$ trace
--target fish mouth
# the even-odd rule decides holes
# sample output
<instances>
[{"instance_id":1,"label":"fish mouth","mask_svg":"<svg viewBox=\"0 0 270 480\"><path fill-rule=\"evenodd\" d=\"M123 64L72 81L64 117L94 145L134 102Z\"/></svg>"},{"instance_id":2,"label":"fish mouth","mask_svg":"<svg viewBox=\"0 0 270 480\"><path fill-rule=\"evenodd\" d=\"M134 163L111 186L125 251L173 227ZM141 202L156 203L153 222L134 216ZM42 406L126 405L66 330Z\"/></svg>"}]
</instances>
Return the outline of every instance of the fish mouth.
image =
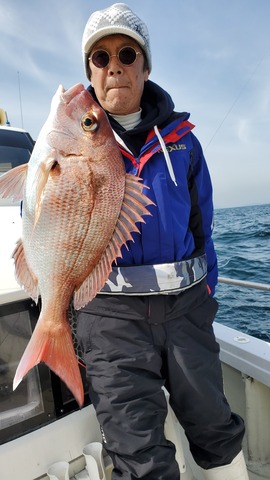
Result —
<instances>
[{"instance_id":1,"label":"fish mouth","mask_svg":"<svg viewBox=\"0 0 270 480\"><path fill-rule=\"evenodd\" d=\"M59 85L57 92L58 96L60 97L62 102L67 104L70 103L71 100L85 90L84 86L81 84L76 84L68 89L64 89L63 85Z\"/></svg>"}]
</instances>

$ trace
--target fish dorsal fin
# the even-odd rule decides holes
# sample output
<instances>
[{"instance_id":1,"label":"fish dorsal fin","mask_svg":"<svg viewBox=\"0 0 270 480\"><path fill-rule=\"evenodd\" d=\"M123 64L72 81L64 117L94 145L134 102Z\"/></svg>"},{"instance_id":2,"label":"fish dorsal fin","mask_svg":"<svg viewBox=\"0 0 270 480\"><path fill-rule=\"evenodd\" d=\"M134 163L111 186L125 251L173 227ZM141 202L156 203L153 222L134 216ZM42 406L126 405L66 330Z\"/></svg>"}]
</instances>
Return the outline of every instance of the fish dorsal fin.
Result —
<instances>
[{"instance_id":1,"label":"fish dorsal fin","mask_svg":"<svg viewBox=\"0 0 270 480\"><path fill-rule=\"evenodd\" d=\"M116 223L112 237L108 245L99 261L88 277L84 281L74 295L74 308L78 310L84 306L95 297L104 285L112 269L112 264L117 257L121 257L121 247L126 244L128 240L134 240L130 232L139 232L136 222L144 222L142 215L151 215L146 206L154 203L142 193L143 188L148 188L140 182L140 178L130 174L126 174L125 188L125 192L120 213Z\"/></svg>"},{"instance_id":2,"label":"fish dorsal fin","mask_svg":"<svg viewBox=\"0 0 270 480\"><path fill-rule=\"evenodd\" d=\"M24 288L24 289L37 304L39 294L38 287L38 283L36 278L29 268L26 261L22 240L20 239L17 244L13 252L12 257L15 263L15 273L16 279L20 286Z\"/></svg>"},{"instance_id":3,"label":"fish dorsal fin","mask_svg":"<svg viewBox=\"0 0 270 480\"><path fill-rule=\"evenodd\" d=\"M19 201L23 199L24 189L27 174L28 164L23 164L13 168L4 174L0 178L0 197L5 198L11 198L16 201L19 200Z\"/></svg>"}]
</instances>

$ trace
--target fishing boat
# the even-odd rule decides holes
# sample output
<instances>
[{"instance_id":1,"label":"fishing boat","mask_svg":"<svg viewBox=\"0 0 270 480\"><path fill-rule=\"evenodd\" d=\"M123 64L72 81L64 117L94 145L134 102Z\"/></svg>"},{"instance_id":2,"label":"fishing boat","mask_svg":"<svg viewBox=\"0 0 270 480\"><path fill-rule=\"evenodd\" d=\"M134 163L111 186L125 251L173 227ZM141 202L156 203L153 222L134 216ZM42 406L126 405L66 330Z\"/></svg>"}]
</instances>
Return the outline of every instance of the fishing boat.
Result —
<instances>
[{"instance_id":1,"label":"fishing boat","mask_svg":"<svg viewBox=\"0 0 270 480\"><path fill-rule=\"evenodd\" d=\"M0 458L0 480L110 480L112 463L102 444L102 437L93 406L88 396L84 367L80 366L85 392L84 408L80 409L66 386L42 363L28 373L17 389L13 392L12 383L16 368L38 319L40 309L17 284L14 277L14 266L10 257L21 230L20 205L6 199L0 201L1 243L0 254ZM246 426L243 448L250 480L270 479L270 343L253 337L218 323L214 323L215 334L221 348L220 354L223 368L225 392L233 410L244 418ZM34 143L29 134L23 130L4 126L0 128L0 174L20 163L25 163L29 159ZM192 459L184 433L168 403L168 413L165 425L165 436L176 445L176 458L179 464L182 480L204 480L203 472ZM270 291L270 285L259 284L219 277L220 283L254 289ZM76 353L80 356L79 347L76 342L76 313L71 305L69 312ZM169 402L169 394L164 389L164 394Z\"/></svg>"}]
</instances>

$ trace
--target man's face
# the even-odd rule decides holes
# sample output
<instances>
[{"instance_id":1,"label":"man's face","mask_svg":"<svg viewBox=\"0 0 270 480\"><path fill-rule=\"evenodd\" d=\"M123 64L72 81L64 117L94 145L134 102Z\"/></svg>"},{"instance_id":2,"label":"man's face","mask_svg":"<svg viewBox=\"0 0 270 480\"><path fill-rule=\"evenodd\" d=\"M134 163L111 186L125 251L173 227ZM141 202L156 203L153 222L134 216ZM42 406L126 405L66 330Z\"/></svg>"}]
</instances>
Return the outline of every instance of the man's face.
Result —
<instances>
[{"instance_id":1,"label":"man's face","mask_svg":"<svg viewBox=\"0 0 270 480\"><path fill-rule=\"evenodd\" d=\"M144 82L148 80L149 71L144 69L144 58L143 54L137 55L135 62L131 65L125 65L121 63L117 56L120 49L124 47L132 47L138 52L143 52L135 40L128 36L115 34L105 37L101 39L96 43L91 51L91 56L98 50L106 50L111 57L108 65L104 68L97 68L90 59L91 79L91 83L95 91L96 96L104 110L116 115L125 115L139 111L141 98L144 87Z\"/></svg>"}]
</instances>

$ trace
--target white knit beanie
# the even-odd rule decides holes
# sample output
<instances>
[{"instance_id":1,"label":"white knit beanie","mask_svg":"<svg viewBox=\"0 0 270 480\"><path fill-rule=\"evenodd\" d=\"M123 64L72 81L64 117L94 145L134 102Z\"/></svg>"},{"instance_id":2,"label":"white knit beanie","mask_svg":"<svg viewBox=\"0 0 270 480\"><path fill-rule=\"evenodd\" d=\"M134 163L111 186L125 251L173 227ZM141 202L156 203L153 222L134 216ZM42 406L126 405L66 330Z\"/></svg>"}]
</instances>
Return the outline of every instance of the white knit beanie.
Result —
<instances>
[{"instance_id":1,"label":"white knit beanie","mask_svg":"<svg viewBox=\"0 0 270 480\"><path fill-rule=\"evenodd\" d=\"M123 34L129 36L137 41L137 42L145 53L148 65L149 73L151 70L151 57L149 33L146 25L125 3L117 3L103 10L96 11L92 13L88 20L83 34L82 47L85 69L87 78L90 80L89 57L90 52L93 46L100 38L114 34Z\"/></svg>"}]
</instances>

